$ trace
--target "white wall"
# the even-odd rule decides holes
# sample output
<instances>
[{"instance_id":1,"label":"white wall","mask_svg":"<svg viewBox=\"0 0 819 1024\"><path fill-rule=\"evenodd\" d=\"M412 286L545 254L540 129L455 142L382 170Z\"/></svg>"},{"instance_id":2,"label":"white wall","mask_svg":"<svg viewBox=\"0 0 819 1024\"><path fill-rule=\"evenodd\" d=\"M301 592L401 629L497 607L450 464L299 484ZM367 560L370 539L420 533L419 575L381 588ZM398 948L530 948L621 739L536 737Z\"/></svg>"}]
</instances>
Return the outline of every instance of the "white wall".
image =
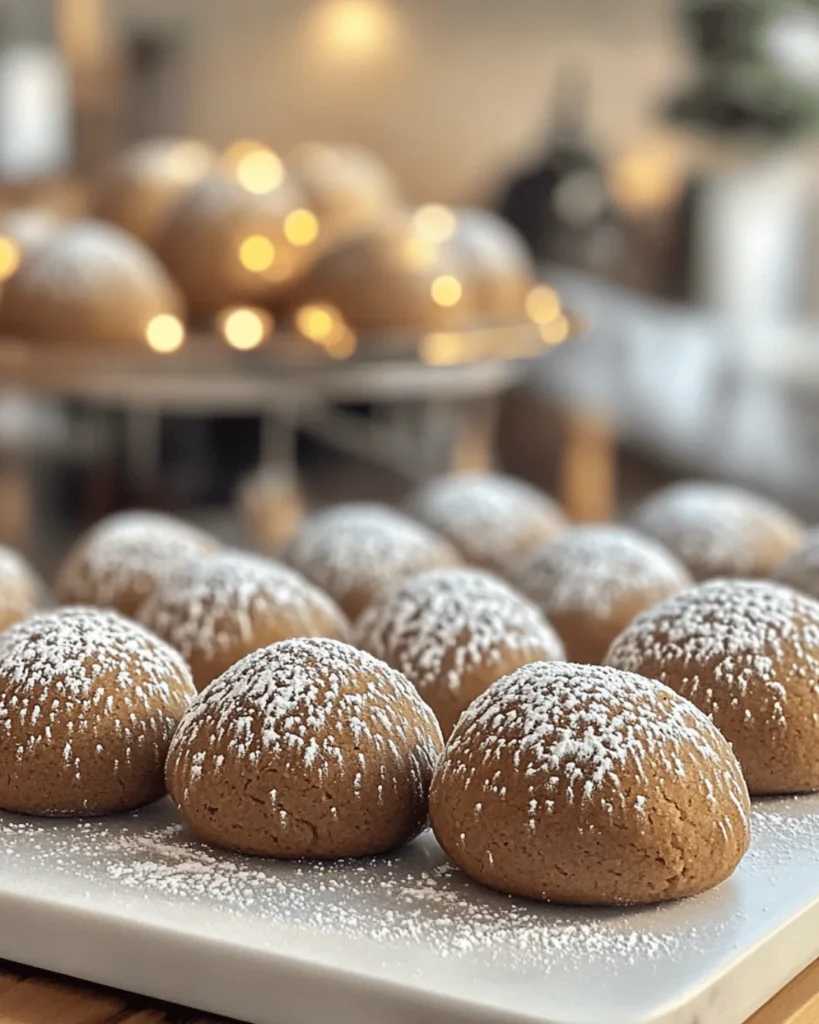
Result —
<instances>
[{"instance_id":1,"label":"white wall","mask_svg":"<svg viewBox=\"0 0 819 1024\"><path fill-rule=\"evenodd\" d=\"M393 163L412 197L463 201L487 196L502 173L537 148L546 131L550 89L560 64L580 62L592 76L590 129L596 142L610 150L644 136L660 103L684 71L685 61L672 21L673 0L392 0L395 45L383 59L352 66L320 52L315 42L315 4L292 0L114 0L121 25L166 25L180 40L184 59L177 78L187 125L172 124L221 144L241 135L258 136L283 149L307 137L350 138L373 147Z\"/></svg>"}]
</instances>

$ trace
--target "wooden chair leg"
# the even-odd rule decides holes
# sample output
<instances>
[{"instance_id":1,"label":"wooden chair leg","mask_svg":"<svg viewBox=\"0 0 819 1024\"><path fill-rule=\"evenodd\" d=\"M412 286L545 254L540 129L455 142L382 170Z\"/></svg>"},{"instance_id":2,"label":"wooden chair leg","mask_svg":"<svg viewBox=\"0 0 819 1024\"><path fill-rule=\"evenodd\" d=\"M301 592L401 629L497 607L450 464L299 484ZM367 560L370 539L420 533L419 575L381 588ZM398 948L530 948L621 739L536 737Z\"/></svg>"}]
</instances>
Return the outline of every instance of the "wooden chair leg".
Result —
<instances>
[{"instance_id":1,"label":"wooden chair leg","mask_svg":"<svg viewBox=\"0 0 819 1024\"><path fill-rule=\"evenodd\" d=\"M566 438L561 465L561 493L563 502L569 516L577 522L607 521L613 518L616 507L616 442L612 423L606 417L582 411L570 412L566 424Z\"/></svg>"}]
</instances>

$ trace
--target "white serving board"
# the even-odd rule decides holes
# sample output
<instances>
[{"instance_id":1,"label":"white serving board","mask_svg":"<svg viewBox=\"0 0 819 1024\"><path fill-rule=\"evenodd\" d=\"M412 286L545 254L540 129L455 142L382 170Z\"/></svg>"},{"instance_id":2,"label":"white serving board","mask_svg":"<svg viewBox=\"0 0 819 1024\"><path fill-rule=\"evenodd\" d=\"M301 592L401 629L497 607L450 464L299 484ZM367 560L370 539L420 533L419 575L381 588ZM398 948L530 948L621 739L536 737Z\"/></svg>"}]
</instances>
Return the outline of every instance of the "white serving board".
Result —
<instances>
[{"instance_id":1,"label":"white serving board","mask_svg":"<svg viewBox=\"0 0 819 1024\"><path fill-rule=\"evenodd\" d=\"M283 864L226 855L197 843L179 823L168 801L134 815L84 822L0 816L0 957L260 1024L480 1024L650 1024L739 1024L819 954L819 796L757 803L752 848L733 878L707 895L658 908L624 911L576 910L507 899L471 883L449 866L429 834L390 859L329 865Z\"/></svg>"}]
</instances>

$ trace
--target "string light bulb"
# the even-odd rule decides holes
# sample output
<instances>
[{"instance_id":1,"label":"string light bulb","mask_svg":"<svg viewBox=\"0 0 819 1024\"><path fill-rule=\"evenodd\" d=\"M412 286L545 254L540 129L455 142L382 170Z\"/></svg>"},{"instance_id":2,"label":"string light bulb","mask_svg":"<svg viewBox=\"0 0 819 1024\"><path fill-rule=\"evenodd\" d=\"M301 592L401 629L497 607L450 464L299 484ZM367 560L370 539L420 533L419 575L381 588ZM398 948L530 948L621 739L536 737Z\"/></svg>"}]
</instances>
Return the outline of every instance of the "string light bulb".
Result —
<instances>
[{"instance_id":1,"label":"string light bulb","mask_svg":"<svg viewBox=\"0 0 819 1024\"><path fill-rule=\"evenodd\" d=\"M437 305L447 308L454 307L462 299L463 289L460 281L452 275L440 275L434 279L430 287L430 293L433 300Z\"/></svg>"},{"instance_id":2,"label":"string light bulb","mask_svg":"<svg viewBox=\"0 0 819 1024\"><path fill-rule=\"evenodd\" d=\"M273 328L273 319L267 311L260 309L248 307L238 307L223 311L220 317L220 329L227 344L238 351L248 351L256 348L264 342L270 334Z\"/></svg>"},{"instance_id":3,"label":"string light bulb","mask_svg":"<svg viewBox=\"0 0 819 1024\"><path fill-rule=\"evenodd\" d=\"M239 258L244 268L254 273L262 273L267 270L273 265L276 255L276 249L270 239L262 235L251 235L244 239L239 248Z\"/></svg>"},{"instance_id":4,"label":"string light bulb","mask_svg":"<svg viewBox=\"0 0 819 1024\"><path fill-rule=\"evenodd\" d=\"M340 312L329 304L308 304L297 309L294 315L294 322L298 331L307 339L316 343L324 345L331 341L339 328L344 326Z\"/></svg>"},{"instance_id":5,"label":"string light bulb","mask_svg":"<svg viewBox=\"0 0 819 1024\"><path fill-rule=\"evenodd\" d=\"M6 281L16 272L19 267L21 257L18 245L10 238L6 236L0 236L0 281Z\"/></svg>"},{"instance_id":6,"label":"string light bulb","mask_svg":"<svg viewBox=\"0 0 819 1024\"><path fill-rule=\"evenodd\" d=\"M319 234L319 221L313 212L304 208L297 208L289 213L285 218L283 225L283 231L288 242L297 247L305 247L311 245L317 238Z\"/></svg>"},{"instance_id":7,"label":"string light bulb","mask_svg":"<svg viewBox=\"0 0 819 1024\"><path fill-rule=\"evenodd\" d=\"M449 208L440 204L428 204L418 208L413 215L413 224L416 231L424 240L437 245L443 244L454 236L457 226L457 219L455 213Z\"/></svg>"},{"instance_id":8,"label":"string light bulb","mask_svg":"<svg viewBox=\"0 0 819 1024\"><path fill-rule=\"evenodd\" d=\"M561 314L561 302L558 293L552 288L546 285L536 285L528 293L525 300L525 307L527 314L532 321L539 325L548 325Z\"/></svg>"},{"instance_id":9,"label":"string light bulb","mask_svg":"<svg viewBox=\"0 0 819 1024\"><path fill-rule=\"evenodd\" d=\"M254 140L243 139L235 142L225 150L223 159L228 168L240 185L247 191L256 195L266 195L282 185L286 175L283 161L270 147Z\"/></svg>"},{"instance_id":10,"label":"string light bulb","mask_svg":"<svg viewBox=\"0 0 819 1024\"><path fill-rule=\"evenodd\" d=\"M146 328L145 335L147 343L152 350L160 354L170 354L181 348L185 340L185 327L179 318L171 314L160 314L153 317L149 322Z\"/></svg>"}]
</instances>

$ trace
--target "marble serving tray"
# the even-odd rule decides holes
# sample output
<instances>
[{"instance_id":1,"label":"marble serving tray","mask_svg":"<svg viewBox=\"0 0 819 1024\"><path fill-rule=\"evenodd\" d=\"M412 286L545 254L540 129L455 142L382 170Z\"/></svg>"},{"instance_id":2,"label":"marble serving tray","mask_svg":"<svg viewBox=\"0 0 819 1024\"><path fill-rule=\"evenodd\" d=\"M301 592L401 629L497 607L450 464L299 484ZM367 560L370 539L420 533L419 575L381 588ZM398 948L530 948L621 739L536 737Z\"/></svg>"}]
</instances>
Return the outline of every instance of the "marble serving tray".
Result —
<instances>
[{"instance_id":1,"label":"marble serving tray","mask_svg":"<svg viewBox=\"0 0 819 1024\"><path fill-rule=\"evenodd\" d=\"M752 848L733 878L705 896L658 908L626 911L572 910L504 898L471 883L449 865L429 834L392 858L330 865L280 864L222 854L197 843L179 822L167 801L134 815L84 822L0 816L0 957L260 1024L480 1024L650 1024L739 1024L819 954L819 798L813 797L756 803Z\"/></svg>"}]
</instances>

